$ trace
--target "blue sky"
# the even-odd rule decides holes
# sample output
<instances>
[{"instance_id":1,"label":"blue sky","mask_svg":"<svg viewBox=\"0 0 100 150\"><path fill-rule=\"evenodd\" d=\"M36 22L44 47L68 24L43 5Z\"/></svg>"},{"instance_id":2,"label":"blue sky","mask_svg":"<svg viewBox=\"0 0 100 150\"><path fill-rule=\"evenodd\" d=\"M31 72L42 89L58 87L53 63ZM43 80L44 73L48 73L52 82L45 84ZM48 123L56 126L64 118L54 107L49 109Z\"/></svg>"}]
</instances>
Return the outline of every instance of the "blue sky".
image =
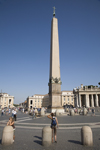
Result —
<instances>
[{"instance_id":1,"label":"blue sky","mask_svg":"<svg viewBox=\"0 0 100 150\"><path fill-rule=\"evenodd\" d=\"M56 18L58 18L59 41L60 57L61 79L62 83L61 90L73 90L74 87L80 86L80 84L87 85L98 85L98 82L100 82L100 0L0 0L0 67L0 91L2 88L2 92L6 92L11 95L15 96L15 103L19 103L25 101L27 97L36 94L47 94L49 90L48 86L49 78L50 49L51 23L53 11L53 6L57 7L56 8Z\"/></svg>"}]
</instances>

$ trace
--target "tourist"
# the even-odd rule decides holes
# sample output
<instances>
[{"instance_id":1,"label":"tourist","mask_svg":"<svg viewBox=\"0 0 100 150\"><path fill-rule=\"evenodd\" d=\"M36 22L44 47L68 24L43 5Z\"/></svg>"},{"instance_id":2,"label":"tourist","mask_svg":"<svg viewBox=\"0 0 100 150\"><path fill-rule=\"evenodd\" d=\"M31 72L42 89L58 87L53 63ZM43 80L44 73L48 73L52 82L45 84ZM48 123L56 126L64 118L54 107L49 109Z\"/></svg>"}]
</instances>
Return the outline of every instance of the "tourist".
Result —
<instances>
[{"instance_id":1,"label":"tourist","mask_svg":"<svg viewBox=\"0 0 100 150\"><path fill-rule=\"evenodd\" d=\"M14 121L12 117L10 117L8 123L7 121L7 126L12 126L13 128L13 143L15 139L15 128Z\"/></svg>"},{"instance_id":2,"label":"tourist","mask_svg":"<svg viewBox=\"0 0 100 150\"><path fill-rule=\"evenodd\" d=\"M38 113L39 117L41 114L41 110L42 109L38 108Z\"/></svg>"},{"instance_id":3,"label":"tourist","mask_svg":"<svg viewBox=\"0 0 100 150\"><path fill-rule=\"evenodd\" d=\"M2 107L1 116L5 115L4 114L4 109Z\"/></svg>"},{"instance_id":4,"label":"tourist","mask_svg":"<svg viewBox=\"0 0 100 150\"><path fill-rule=\"evenodd\" d=\"M23 114L24 112L24 107L23 109Z\"/></svg>"},{"instance_id":5,"label":"tourist","mask_svg":"<svg viewBox=\"0 0 100 150\"><path fill-rule=\"evenodd\" d=\"M92 108L92 115L95 116L95 110L96 109Z\"/></svg>"},{"instance_id":6,"label":"tourist","mask_svg":"<svg viewBox=\"0 0 100 150\"><path fill-rule=\"evenodd\" d=\"M8 115L8 111L9 112L7 108L6 110L6 115Z\"/></svg>"},{"instance_id":7,"label":"tourist","mask_svg":"<svg viewBox=\"0 0 100 150\"><path fill-rule=\"evenodd\" d=\"M58 121L57 117L55 117L53 113L52 113L47 116L47 117L51 119L51 123L52 133L52 143L54 140L55 137L55 143L57 143L57 136L56 132L57 134ZM53 137L54 137L54 138L53 139Z\"/></svg>"},{"instance_id":8,"label":"tourist","mask_svg":"<svg viewBox=\"0 0 100 150\"><path fill-rule=\"evenodd\" d=\"M16 122L16 115L17 117L16 113L17 115L16 108L13 113L14 115L14 119Z\"/></svg>"},{"instance_id":9,"label":"tourist","mask_svg":"<svg viewBox=\"0 0 100 150\"><path fill-rule=\"evenodd\" d=\"M11 109L9 107L9 114L10 116Z\"/></svg>"},{"instance_id":10,"label":"tourist","mask_svg":"<svg viewBox=\"0 0 100 150\"><path fill-rule=\"evenodd\" d=\"M14 109L12 109L12 119L14 116Z\"/></svg>"},{"instance_id":11,"label":"tourist","mask_svg":"<svg viewBox=\"0 0 100 150\"><path fill-rule=\"evenodd\" d=\"M33 109L32 119L37 117L35 115L35 110Z\"/></svg>"}]
</instances>

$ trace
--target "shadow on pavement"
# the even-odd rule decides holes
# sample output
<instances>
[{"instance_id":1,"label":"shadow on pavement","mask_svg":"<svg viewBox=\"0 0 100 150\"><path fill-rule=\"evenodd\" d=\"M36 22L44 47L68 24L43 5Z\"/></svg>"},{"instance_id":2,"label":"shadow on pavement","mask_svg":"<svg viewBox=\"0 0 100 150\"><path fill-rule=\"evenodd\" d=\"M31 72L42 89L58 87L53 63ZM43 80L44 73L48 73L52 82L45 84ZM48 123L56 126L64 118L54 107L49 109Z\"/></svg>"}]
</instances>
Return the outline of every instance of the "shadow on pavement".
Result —
<instances>
[{"instance_id":1,"label":"shadow on pavement","mask_svg":"<svg viewBox=\"0 0 100 150\"><path fill-rule=\"evenodd\" d=\"M69 142L82 145L83 144L79 141L72 140L68 140L68 142Z\"/></svg>"},{"instance_id":2,"label":"shadow on pavement","mask_svg":"<svg viewBox=\"0 0 100 150\"><path fill-rule=\"evenodd\" d=\"M42 145L42 137L39 137L39 136L34 136L35 138L40 139L40 140L34 140L35 143L39 144L39 145ZM40 141L41 140L41 141Z\"/></svg>"},{"instance_id":3,"label":"shadow on pavement","mask_svg":"<svg viewBox=\"0 0 100 150\"><path fill-rule=\"evenodd\" d=\"M36 143L38 143L36 144L42 145L42 141L36 140L32 141Z\"/></svg>"},{"instance_id":4,"label":"shadow on pavement","mask_svg":"<svg viewBox=\"0 0 100 150\"><path fill-rule=\"evenodd\" d=\"M34 136L35 137L42 140L42 137Z\"/></svg>"}]
</instances>

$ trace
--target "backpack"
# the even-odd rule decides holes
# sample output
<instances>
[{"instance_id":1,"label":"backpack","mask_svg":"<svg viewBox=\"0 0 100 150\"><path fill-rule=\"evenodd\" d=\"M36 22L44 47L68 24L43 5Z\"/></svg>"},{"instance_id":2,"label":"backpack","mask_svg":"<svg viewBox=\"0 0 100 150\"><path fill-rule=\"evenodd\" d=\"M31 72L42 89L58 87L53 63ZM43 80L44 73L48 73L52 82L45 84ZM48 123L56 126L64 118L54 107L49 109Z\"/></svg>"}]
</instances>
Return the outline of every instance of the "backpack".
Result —
<instances>
[{"instance_id":1,"label":"backpack","mask_svg":"<svg viewBox=\"0 0 100 150\"><path fill-rule=\"evenodd\" d=\"M56 126L57 122L56 124L56 118L54 116L52 119L51 127L54 126Z\"/></svg>"}]
</instances>

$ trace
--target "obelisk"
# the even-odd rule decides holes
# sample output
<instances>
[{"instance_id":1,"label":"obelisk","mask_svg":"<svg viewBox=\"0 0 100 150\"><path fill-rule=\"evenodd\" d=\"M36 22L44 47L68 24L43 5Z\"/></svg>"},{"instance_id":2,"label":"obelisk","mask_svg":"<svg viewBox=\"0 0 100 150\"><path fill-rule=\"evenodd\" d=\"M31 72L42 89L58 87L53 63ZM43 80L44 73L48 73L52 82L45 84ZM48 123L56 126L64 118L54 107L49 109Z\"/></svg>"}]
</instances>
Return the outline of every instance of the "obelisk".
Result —
<instances>
[{"instance_id":1,"label":"obelisk","mask_svg":"<svg viewBox=\"0 0 100 150\"><path fill-rule=\"evenodd\" d=\"M64 112L64 110L62 106L61 105L61 84L60 71L60 67L59 52L59 44L58 29L58 21L56 17L55 19L55 8L54 6L53 19L52 17L51 28L51 40L50 55L50 69L49 82L48 86L49 84L49 104L48 111L51 112L56 112L54 111L59 110L59 112Z\"/></svg>"}]
</instances>

